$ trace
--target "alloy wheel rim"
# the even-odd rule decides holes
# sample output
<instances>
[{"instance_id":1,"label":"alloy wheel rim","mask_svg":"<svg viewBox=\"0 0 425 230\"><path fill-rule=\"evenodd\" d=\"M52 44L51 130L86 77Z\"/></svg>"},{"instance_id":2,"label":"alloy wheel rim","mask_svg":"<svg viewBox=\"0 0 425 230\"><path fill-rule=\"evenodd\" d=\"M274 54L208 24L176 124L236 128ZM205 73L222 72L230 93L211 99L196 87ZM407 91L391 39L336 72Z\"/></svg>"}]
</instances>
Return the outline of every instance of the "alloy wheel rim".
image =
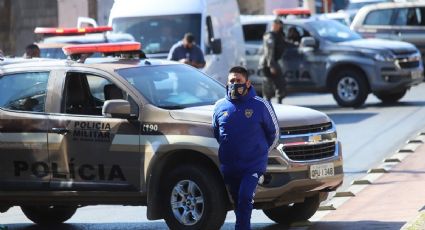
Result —
<instances>
[{"instance_id":1,"label":"alloy wheel rim","mask_svg":"<svg viewBox=\"0 0 425 230\"><path fill-rule=\"evenodd\" d=\"M199 187L196 183L190 180L182 180L177 183L174 187L171 194L170 202L172 211L175 218L182 224L188 226L194 225L199 222L202 217L205 205L204 204L204 200L202 192Z\"/></svg>"},{"instance_id":2,"label":"alloy wheel rim","mask_svg":"<svg viewBox=\"0 0 425 230\"><path fill-rule=\"evenodd\" d=\"M356 99L358 97L359 93L359 85L357 81L352 77L348 76L344 77L338 82L337 88L337 92L340 98L345 101L352 101Z\"/></svg>"}]
</instances>

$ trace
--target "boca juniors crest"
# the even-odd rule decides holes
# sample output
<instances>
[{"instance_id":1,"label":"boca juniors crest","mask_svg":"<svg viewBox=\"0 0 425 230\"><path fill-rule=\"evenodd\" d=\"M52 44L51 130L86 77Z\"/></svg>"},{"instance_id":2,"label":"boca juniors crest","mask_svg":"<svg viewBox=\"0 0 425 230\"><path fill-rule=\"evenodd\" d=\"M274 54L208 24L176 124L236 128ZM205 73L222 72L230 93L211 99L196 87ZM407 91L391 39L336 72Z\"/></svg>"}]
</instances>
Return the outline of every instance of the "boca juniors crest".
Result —
<instances>
[{"instance_id":1,"label":"boca juniors crest","mask_svg":"<svg viewBox=\"0 0 425 230\"><path fill-rule=\"evenodd\" d=\"M253 110L251 109L246 109L245 111L245 115L248 119L249 118L253 115Z\"/></svg>"}]
</instances>

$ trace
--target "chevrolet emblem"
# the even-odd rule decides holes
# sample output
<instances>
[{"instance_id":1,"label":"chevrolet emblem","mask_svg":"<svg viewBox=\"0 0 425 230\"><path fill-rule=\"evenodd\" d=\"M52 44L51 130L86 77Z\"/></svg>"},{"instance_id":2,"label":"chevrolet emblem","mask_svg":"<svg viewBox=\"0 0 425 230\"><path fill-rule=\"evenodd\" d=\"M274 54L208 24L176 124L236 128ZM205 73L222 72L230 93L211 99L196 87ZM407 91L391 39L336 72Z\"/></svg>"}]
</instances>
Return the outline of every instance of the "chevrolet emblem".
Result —
<instances>
[{"instance_id":1,"label":"chevrolet emblem","mask_svg":"<svg viewBox=\"0 0 425 230\"><path fill-rule=\"evenodd\" d=\"M309 138L309 142L318 143L322 141L322 136L320 135L313 135L315 136L310 136Z\"/></svg>"}]
</instances>

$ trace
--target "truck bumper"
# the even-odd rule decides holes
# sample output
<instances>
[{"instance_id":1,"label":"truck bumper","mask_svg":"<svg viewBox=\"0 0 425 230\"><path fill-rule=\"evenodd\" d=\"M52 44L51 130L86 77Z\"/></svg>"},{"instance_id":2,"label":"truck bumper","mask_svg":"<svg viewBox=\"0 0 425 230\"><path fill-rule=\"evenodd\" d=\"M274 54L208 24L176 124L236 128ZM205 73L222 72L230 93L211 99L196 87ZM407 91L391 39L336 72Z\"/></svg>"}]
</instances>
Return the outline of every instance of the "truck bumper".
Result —
<instances>
[{"instance_id":1,"label":"truck bumper","mask_svg":"<svg viewBox=\"0 0 425 230\"><path fill-rule=\"evenodd\" d=\"M282 166L280 171L277 167L269 167L265 175L265 183L257 187L254 204L256 208L267 208L292 203L303 202L305 198L316 194L320 192L327 192L334 191L343 183L343 164L341 147L338 141L338 154L330 158L312 162L288 162L288 165ZM314 165L327 164L332 163L334 167L334 174L335 175L316 179L312 179L310 174L311 167Z\"/></svg>"},{"instance_id":2,"label":"truck bumper","mask_svg":"<svg viewBox=\"0 0 425 230\"><path fill-rule=\"evenodd\" d=\"M403 90L408 89L413 86L421 83L424 81L424 77L423 73L424 71L422 62L418 62L418 66L414 66L413 68L401 68L393 63L378 63L374 68L372 75L369 79L374 79L370 81L371 87L373 93L384 93L399 92Z\"/></svg>"}]
</instances>

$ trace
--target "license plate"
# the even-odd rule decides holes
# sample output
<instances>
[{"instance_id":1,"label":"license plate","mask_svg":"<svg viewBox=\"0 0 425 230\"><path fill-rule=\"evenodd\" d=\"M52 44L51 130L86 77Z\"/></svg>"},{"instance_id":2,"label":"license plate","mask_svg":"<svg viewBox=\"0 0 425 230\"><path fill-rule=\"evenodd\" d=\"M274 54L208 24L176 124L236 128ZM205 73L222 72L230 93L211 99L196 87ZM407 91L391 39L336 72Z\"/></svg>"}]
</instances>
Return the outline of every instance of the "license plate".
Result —
<instances>
[{"instance_id":1,"label":"license plate","mask_svg":"<svg viewBox=\"0 0 425 230\"><path fill-rule=\"evenodd\" d=\"M310 178L313 179L325 178L326 177L334 176L334 167L333 163L328 163L324 164L312 165L310 167Z\"/></svg>"},{"instance_id":2,"label":"license plate","mask_svg":"<svg viewBox=\"0 0 425 230\"><path fill-rule=\"evenodd\" d=\"M411 78L413 79L417 79L422 77L422 72L420 71L415 71L411 73Z\"/></svg>"}]
</instances>

